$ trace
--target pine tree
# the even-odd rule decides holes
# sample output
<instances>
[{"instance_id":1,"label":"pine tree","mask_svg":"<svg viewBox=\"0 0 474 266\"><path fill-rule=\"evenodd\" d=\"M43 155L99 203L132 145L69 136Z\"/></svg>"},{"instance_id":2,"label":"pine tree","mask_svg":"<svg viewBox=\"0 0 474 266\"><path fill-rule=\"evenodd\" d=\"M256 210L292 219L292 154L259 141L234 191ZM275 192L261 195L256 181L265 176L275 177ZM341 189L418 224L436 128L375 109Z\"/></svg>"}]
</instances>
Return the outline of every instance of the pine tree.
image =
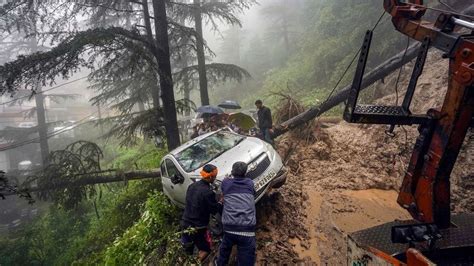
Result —
<instances>
[{"instance_id":1,"label":"pine tree","mask_svg":"<svg viewBox=\"0 0 474 266\"><path fill-rule=\"evenodd\" d=\"M237 16L237 14L257 2L254 0L222 1L213 1L193 0L193 2L189 4L181 3L175 3L173 8L175 9L177 16L182 19L190 21L194 24L195 34L195 46L199 77L199 86L201 105L210 105L208 83L208 72L206 69L206 47L203 35L203 21L207 21L211 28L218 31L216 20L223 21L234 26L241 26L240 21Z\"/></svg>"}]
</instances>

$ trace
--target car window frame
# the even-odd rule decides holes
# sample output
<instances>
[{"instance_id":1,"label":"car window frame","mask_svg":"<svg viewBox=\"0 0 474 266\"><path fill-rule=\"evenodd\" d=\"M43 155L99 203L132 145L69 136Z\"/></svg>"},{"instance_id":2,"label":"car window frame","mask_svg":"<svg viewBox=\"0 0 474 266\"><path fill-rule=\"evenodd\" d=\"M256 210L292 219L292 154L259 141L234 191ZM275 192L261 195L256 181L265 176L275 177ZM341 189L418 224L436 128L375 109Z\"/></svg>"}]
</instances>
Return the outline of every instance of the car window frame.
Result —
<instances>
[{"instance_id":1,"label":"car window frame","mask_svg":"<svg viewBox=\"0 0 474 266\"><path fill-rule=\"evenodd\" d=\"M170 178L172 177L169 172L168 169L167 161L169 161L173 166L176 170L176 174L178 174L182 177L184 177L180 170L179 169L176 164L173 160L169 158L165 158L165 160L164 161L167 172L167 177Z\"/></svg>"},{"instance_id":2,"label":"car window frame","mask_svg":"<svg viewBox=\"0 0 474 266\"><path fill-rule=\"evenodd\" d=\"M169 177L166 165L166 159L164 159L160 166L160 169L162 177L169 178ZM163 173L163 170L165 170L165 173Z\"/></svg>"}]
</instances>

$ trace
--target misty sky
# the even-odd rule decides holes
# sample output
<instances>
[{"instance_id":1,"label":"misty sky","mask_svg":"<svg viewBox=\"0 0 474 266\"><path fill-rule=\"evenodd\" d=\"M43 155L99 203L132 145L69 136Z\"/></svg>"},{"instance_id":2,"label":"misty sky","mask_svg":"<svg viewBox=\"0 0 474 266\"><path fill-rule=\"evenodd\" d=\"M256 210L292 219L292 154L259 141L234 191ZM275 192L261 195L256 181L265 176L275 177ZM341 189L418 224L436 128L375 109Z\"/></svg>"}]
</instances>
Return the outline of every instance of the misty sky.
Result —
<instances>
[{"instance_id":1,"label":"misty sky","mask_svg":"<svg viewBox=\"0 0 474 266\"><path fill-rule=\"evenodd\" d=\"M249 37L253 35L258 32L263 32L264 26L262 22L266 18L261 15L261 11L263 7L269 3L273 2L277 2L280 0L259 0L257 5L252 6L250 9L246 10L242 14L238 15L242 22L242 29ZM211 49L215 52L217 57L215 61L218 61L219 55L219 50L220 46L223 41L223 35L212 31L208 24L206 25L204 35L205 40ZM230 25L221 23L219 28L221 33L223 32L231 27Z\"/></svg>"}]
</instances>

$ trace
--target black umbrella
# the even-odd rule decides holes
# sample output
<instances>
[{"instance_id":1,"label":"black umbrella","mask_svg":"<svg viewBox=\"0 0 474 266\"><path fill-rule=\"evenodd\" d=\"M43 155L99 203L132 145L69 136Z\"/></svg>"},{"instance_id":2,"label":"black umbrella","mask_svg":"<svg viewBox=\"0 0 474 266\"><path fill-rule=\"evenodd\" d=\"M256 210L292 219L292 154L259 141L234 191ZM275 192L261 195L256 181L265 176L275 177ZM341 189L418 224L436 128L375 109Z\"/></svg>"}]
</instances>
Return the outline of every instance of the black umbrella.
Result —
<instances>
[{"instance_id":1,"label":"black umbrella","mask_svg":"<svg viewBox=\"0 0 474 266\"><path fill-rule=\"evenodd\" d=\"M239 102L231 100L227 100L223 102L218 105L219 107L227 109L241 109L241 106L237 103Z\"/></svg>"},{"instance_id":2,"label":"black umbrella","mask_svg":"<svg viewBox=\"0 0 474 266\"><path fill-rule=\"evenodd\" d=\"M218 107L213 106L209 105L205 105L207 106L203 106L199 107L196 111L199 113L204 114L219 114L224 113L224 111Z\"/></svg>"}]
</instances>

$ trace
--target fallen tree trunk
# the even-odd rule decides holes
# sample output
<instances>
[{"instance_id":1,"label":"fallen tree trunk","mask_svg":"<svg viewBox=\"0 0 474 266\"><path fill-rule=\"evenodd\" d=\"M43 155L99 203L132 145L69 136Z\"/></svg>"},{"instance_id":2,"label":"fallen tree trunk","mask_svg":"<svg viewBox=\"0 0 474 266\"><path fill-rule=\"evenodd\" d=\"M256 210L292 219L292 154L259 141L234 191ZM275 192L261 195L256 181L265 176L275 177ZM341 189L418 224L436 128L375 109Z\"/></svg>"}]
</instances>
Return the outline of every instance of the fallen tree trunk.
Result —
<instances>
[{"instance_id":1,"label":"fallen tree trunk","mask_svg":"<svg viewBox=\"0 0 474 266\"><path fill-rule=\"evenodd\" d=\"M302 113L276 126L275 129L274 137L277 137L321 115L336 106L345 101L348 97L351 85L344 88L339 92L321 104L313 107ZM387 76L397 69L401 67L416 57L419 46L418 42L417 44L412 44L408 49L405 57L403 57L404 51L389 59L365 75L360 89L364 89ZM471 3L466 3L469 1L454 0L447 4L442 3L434 6L437 8L444 9L455 9L469 15L474 14L474 5ZM436 12L431 12L426 15L425 19L434 20L440 14Z\"/></svg>"},{"instance_id":2,"label":"fallen tree trunk","mask_svg":"<svg viewBox=\"0 0 474 266\"><path fill-rule=\"evenodd\" d=\"M52 190L63 189L69 187L75 187L80 186L93 185L126 181L146 179L157 178L161 177L161 173L159 169L153 169L151 170L132 171L126 172L115 172L111 174L102 174L105 172L94 173L90 173L86 175L82 175L86 177L84 177L72 182L59 182L47 187L19 188L17 188L17 191L8 191L0 192L1 195L6 196L16 195L17 194L26 192L27 193L39 192Z\"/></svg>"},{"instance_id":3,"label":"fallen tree trunk","mask_svg":"<svg viewBox=\"0 0 474 266\"><path fill-rule=\"evenodd\" d=\"M321 104L313 107L302 113L276 126L275 129L274 137L280 136L288 131L308 122L313 119L323 114L334 107L345 101L348 97L351 87L351 85L345 87L339 92L328 99ZM364 89L371 85L377 81L382 79L392 73L392 72L406 64L416 57L418 53L419 44L418 43L410 45L404 57L404 51L394 56L378 66L374 69L365 75L360 89Z\"/></svg>"}]
</instances>

